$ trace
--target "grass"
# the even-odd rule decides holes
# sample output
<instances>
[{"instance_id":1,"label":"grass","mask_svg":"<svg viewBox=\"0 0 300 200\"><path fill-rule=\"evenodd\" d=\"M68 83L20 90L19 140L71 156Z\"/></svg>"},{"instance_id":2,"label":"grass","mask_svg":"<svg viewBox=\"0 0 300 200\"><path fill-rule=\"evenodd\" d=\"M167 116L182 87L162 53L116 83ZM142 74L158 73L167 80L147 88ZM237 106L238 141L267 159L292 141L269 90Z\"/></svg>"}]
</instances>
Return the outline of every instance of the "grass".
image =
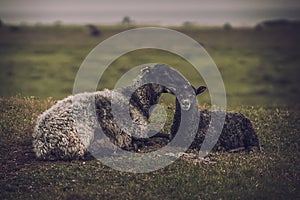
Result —
<instances>
[{"instance_id":1,"label":"grass","mask_svg":"<svg viewBox=\"0 0 300 200\"><path fill-rule=\"evenodd\" d=\"M300 63L299 46L300 39L298 30L265 30L259 31L249 28L243 28L226 31L220 28L186 28L174 27L202 44L216 63L221 73L225 86L229 105L271 105L292 104L298 102L300 92L299 87L298 68ZM106 27L102 26L98 28L103 32L99 37L90 36L84 26L22 26L16 31L12 31L6 27L0 28L0 96L7 97L18 95L46 98L50 96L56 99L61 99L71 94L76 74L83 60L94 47L102 41L115 34L127 29L121 26ZM179 57L167 52L149 49L131 52L119 58L109 67L99 83L98 88L113 88L114 84L127 70L138 65L150 62L164 62L179 70L196 86L204 83L189 63ZM211 101L208 94L202 97L207 104Z\"/></svg>"},{"instance_id":2,"label":"grass","mask_svg":"<svg viewBox=\"0 0 300 200\"><path fill-rule=\"evenodd\" d=\"M282 108L278 109L257 107L236 107L236 111L240 111L246 114L251 120L259 137L263 151L251 154L243 153L213 153L209 155L210 163L201 162L197 164L181 159L166 167L157 171L143 174L135 174L116 171L103 165L98 160L80 160L68 162L60 161L53 162L36 160L31 148L32 130L36 117L44 110L54 104L56 100L18 97L12 97L7 99L0 99L0 121L0 141L1 149L0 156L1 160L0 175L0 199L96 199L108 198L121 199L157 199L161 198L170 199L224 199L295 199L299 198L299 167L300 162L299 151L299 112L294 108Z\"/></svg>"},{"instance_id":3,"label":"grass","mask_svg":"<svg viewBox=\"0 0 300 200\"><path fill-rule=\"evenodd\" d=\"M242 28L226 31L220 28L178 27L173 28L188 35L202 44L217 64L225 84L229 109L235 111L244 113L252 122L262 145L262 151L250 154L244 153L212 153L208 157L209 162L195 163L181 159L162 169L150 173L138 174L119 172L103 165L98 160L80 160L68 162L59 161L55 162L41 161L37 160L32 151L32 130L37 116L60 99L72 94L74 80L81 63L88 53L100 42L113 35L127 29L121 26L99 26L102 35L95 37L90 36L84 26L21 26L14 31L3 25L0 29L0 112L0 199L161 199L299 199L299 167L300 163L299 156L299 80L300 50L298 45L300 41L299 31L295 30L264 29L259 31L249 28ZM179 57L167 52L150 49L129 52L112 63L100 81L98 89L106 87L111 89L124 72L137 65L152 62L165 62L180 71L196 86L204 83L202 79L186 61ZM208 91L199 98L201 105L209 107L210 99ZM162 99L163 105L173 108L174 99L170 99L168 95L164 95ZM168 118L168 127L172 121ZM168 117L173 115L169 112Z\"/></svg>"}]
</instances>

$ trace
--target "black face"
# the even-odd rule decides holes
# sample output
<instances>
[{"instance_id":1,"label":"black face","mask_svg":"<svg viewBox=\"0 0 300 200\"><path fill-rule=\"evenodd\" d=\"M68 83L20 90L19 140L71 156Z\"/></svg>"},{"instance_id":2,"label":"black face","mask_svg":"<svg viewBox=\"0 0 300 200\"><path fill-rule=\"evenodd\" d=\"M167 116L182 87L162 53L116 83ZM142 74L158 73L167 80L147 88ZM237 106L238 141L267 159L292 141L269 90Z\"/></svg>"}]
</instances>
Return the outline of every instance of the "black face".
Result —
<instances>
[{"instance_id":1,"label":"black face","mask_svg":"<svg viewBox=\"0 0 300 200\"><path fill-rule=\"evenodd\" d=\"M143 77L143 81L145 81L145 83L155 83L161 86L160 88L160 92L163 93L169 93L175 95L177 99L180 104L182 110L188 110L192 107L191 106L197 95L205 91L206 87L202 86L196 89L185 79L183 75L182 75L177 71L163 64L159 64L152 67L147 67L142 70Z\"/></svg>"},{"instance_id":2,"label":"black face","mask_svg":"<svg viewBox=\"0 0 300 200\"><path fill-rule=\"evenodd\" d=\"M197 89L192 86L192 88L194 91L194 93L189 90L190 85L185 85L176 89L174 88L169 88L165 90L165 93L169 93L175 95L178 101L180 105L181 109L186 111L190 109L192 104L195 99L197 95L203 93L206 89L206 87L205 86L201 86L198 88ZM176 93L177 94L179 95L176 96Z\"/></svg>"}]
</instances>

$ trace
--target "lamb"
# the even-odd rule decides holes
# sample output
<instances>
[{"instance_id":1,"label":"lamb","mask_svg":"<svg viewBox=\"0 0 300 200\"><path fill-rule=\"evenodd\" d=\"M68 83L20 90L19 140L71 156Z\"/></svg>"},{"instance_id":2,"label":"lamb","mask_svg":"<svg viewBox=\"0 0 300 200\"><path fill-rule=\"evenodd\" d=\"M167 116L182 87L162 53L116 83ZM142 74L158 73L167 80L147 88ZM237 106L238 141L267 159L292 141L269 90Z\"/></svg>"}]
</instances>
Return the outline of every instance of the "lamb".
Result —
<instances>
[{"instance_id":1,"label":"lamb","mask_svg":"<svg viewBox=\"0 0 300 200\"><path fill-rule=\"evenodd\" d=\"M202 146L205 136L207 144L213 142L214 138L212 136L215 134L208 134L208 129L210 125L211 116L214 115L218 124L221 121L217 119L225 114L225 119L222 131L216 143L213 148L214 151L226 151L249 150L259 149L259 141L250 120L241 113L237 113L231 112L221 113L221 111L211 111L194 109L197 105L195 97L205 91L206 87L202 86L196 89L195 87L191 86L189 82L183 78L181 74L175 70L169 69L168 70L167 66L163 67L157 68L151 72L156 73L155 77L158 79L162 79L166 76L165 73L167 73L169 77L173 77L169 84L169 87L164 86L163 93L169 93L176 96L176 107L173 122L171 128L170 140L175 138L176 133L180 132L184 132L187 134L191 134L193 130L193 123L197 116L194 112L198 112L200 118L195 138L190 147L190 149L195 149L200 150ZM211 127L212 133L216 132L215 127ZM177 142L183 144L188 144L181 140ZM191 87L193 91L187 89ZM191 137L192 135L186 135ZM201 149L205 151L207 149Z\"/></svg>"},{"instance_id":2,"label":"lamb","mask_svg":"<svg viewBox=\"0 0 300 200\"><path fill-rule=\"evenodd\" d=\"M259 149L259 141L257 136L249 119L245 117L242 113L226 112L226 114L223 128L217 142L214 146L212 150L217 151L232 151L245 150L250 151L255 149ZM208 135L207 131L210 125L210 120L213 113L218 119L219 111L200 110L200 119L199 124L198 131L194 140L190 147L192 149L200 150L200 149L205 137L208 137L206 140L210 142L215 139L212 137L208 138L213 135ZM173 124L171 128L171 135L173 138L177 131L180 121L181 115L180 111L183 105L179 103L179 100L176 100L176 108L174 116ZM202 86L196 91L196 94L201 94L198 91L204 90ZM214 127L212 127L213 132L215 132Z\"/></svg>"},{"instance_id":3,"label":"lamb","mask_svg":"<svg viewBox=\"0 0 300 200\"><path fill-rule=\"evenodd\" d=\"M223 128L217 142L214 146L212 150L217 151L227 151L252 150L259 149L259 141L257 136L254 130L250 120L241 113L226 112L225 120ZM189 149L193 149L200 150L206 136L208 143L214 141L213 134L208 135L207 131L210 125L210 120L212 115L216 115L216 119L222 115L221 111L217 111L199 110L200 115L200 119L197 133L195 138ZM182 114L188 111L189 107L186 107L186 101L190 104L195 102L190 99L190 94L185 90L181 90L180 96L176 98L176 107L173 122L171 129L171 137L169 138L174 138L175 134L177 133L182 120L185 120L182 118ZM202 86L196 89L193 87L196 95L200 94L205 91L206 87ZM174 91L166 90L167 94L168 93L174 94ZM215 132L214 127L212 127L213 132ZM205 151L207 149L201 149Z\"/></svg>"},{"instance_id":4,"label":"lamb","mask_svg":"<svg viewBox=\"0 0 300 200\"><path fill-rule=\"evenodd\" d=\"M113 90L104 89L106 90L90 93L83 93L70 96L58 102L48 110L41 114L37 120L33 135L33 148L37 158L48 160L59 160L57 159L67 160L83 158L90 146L95 147L94 142L97 137L102 130L112 143L122 148L127 148L133 145L132 142L134 138L144 137L144 134L140 135L131 136L130 133L144 133L148 131L146 127L148 123L148 119L150 115L150 108L157 103L160 96L164 89L160 84L150 83L152 75L151 71L149 67L145 67L141 71L140 75L136 78L133 84L124 88ZM130 116L132 120L128 119L129 116L120 116L123 127L118 126L112 114L112 101L113 99L115 109L122 111L122 107L128 103L128 96L130 96L129 104Z\"/></svg>"}]
</instances>

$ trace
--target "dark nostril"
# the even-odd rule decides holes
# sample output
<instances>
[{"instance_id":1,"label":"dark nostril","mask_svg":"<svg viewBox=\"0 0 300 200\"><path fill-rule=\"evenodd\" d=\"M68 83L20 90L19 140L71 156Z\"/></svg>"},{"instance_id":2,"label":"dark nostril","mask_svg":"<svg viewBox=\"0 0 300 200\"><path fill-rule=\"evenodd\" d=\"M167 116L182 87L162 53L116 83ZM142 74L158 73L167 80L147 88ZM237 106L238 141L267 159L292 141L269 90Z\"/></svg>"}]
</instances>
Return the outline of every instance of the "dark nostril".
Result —
<instances>
[{"instance_id":1,"label":"dark nostril","mask_svg":"<svg viewBox=\"0 0 300 200\"><path fill-rule=\"evenodd\" d=\"M190 104L189 100L183 100L182 102L183 106L184 104L185 106Z\"/></svg>"},{"instance_id":2,"label":"dark nostril","mask_svg":"<svg viewBox=\"0 0 300 200\"><path fill-rule=\"evenodd\" d=\"M189 100L185 99L186 100L182 100L181 103L181 108L184 110L188 110L190 108L190 104L191 105Z\"/></svg>"},{"instance_id":3,"label":"dark nostril","mask_svg":"<svg viewBox=\"0 0 300 200\"><path fill-rule=\"evenodd\" d=\"M188 104L190 102L188 100L184 100L183 102L184 104Z\"/></svg>"}]
</instances>

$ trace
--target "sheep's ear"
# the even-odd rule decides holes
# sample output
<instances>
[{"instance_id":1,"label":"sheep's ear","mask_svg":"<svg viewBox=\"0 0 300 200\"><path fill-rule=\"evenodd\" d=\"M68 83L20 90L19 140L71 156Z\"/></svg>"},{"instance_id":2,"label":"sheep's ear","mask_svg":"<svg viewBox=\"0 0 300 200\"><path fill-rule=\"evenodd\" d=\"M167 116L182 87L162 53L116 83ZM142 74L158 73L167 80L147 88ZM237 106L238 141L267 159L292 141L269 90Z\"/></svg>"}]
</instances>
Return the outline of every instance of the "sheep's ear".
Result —
<instances>
[{"instance_id":1,"label":"sheep's ear","mask_svg":"<svg viewBox=\"0 0 300 200\"><path fill-rule=\"evenodd\" d=\"M164 87L163 89L163 93L167 93L175 95L174 92L175 90L176 92L176 89L172 87L166 88L168 87Z\"/></svg>"},{"instance_id":2,"label":"sheep's ear","mask_svg":"<svg viewBox=\"0 0 300 200\"><path fill-rule=\"evenodd\" d=\"M196 95L203 93L206 89L206 87L205 86L201 86L195 90Z\"/></svg>"}]
</instances>

